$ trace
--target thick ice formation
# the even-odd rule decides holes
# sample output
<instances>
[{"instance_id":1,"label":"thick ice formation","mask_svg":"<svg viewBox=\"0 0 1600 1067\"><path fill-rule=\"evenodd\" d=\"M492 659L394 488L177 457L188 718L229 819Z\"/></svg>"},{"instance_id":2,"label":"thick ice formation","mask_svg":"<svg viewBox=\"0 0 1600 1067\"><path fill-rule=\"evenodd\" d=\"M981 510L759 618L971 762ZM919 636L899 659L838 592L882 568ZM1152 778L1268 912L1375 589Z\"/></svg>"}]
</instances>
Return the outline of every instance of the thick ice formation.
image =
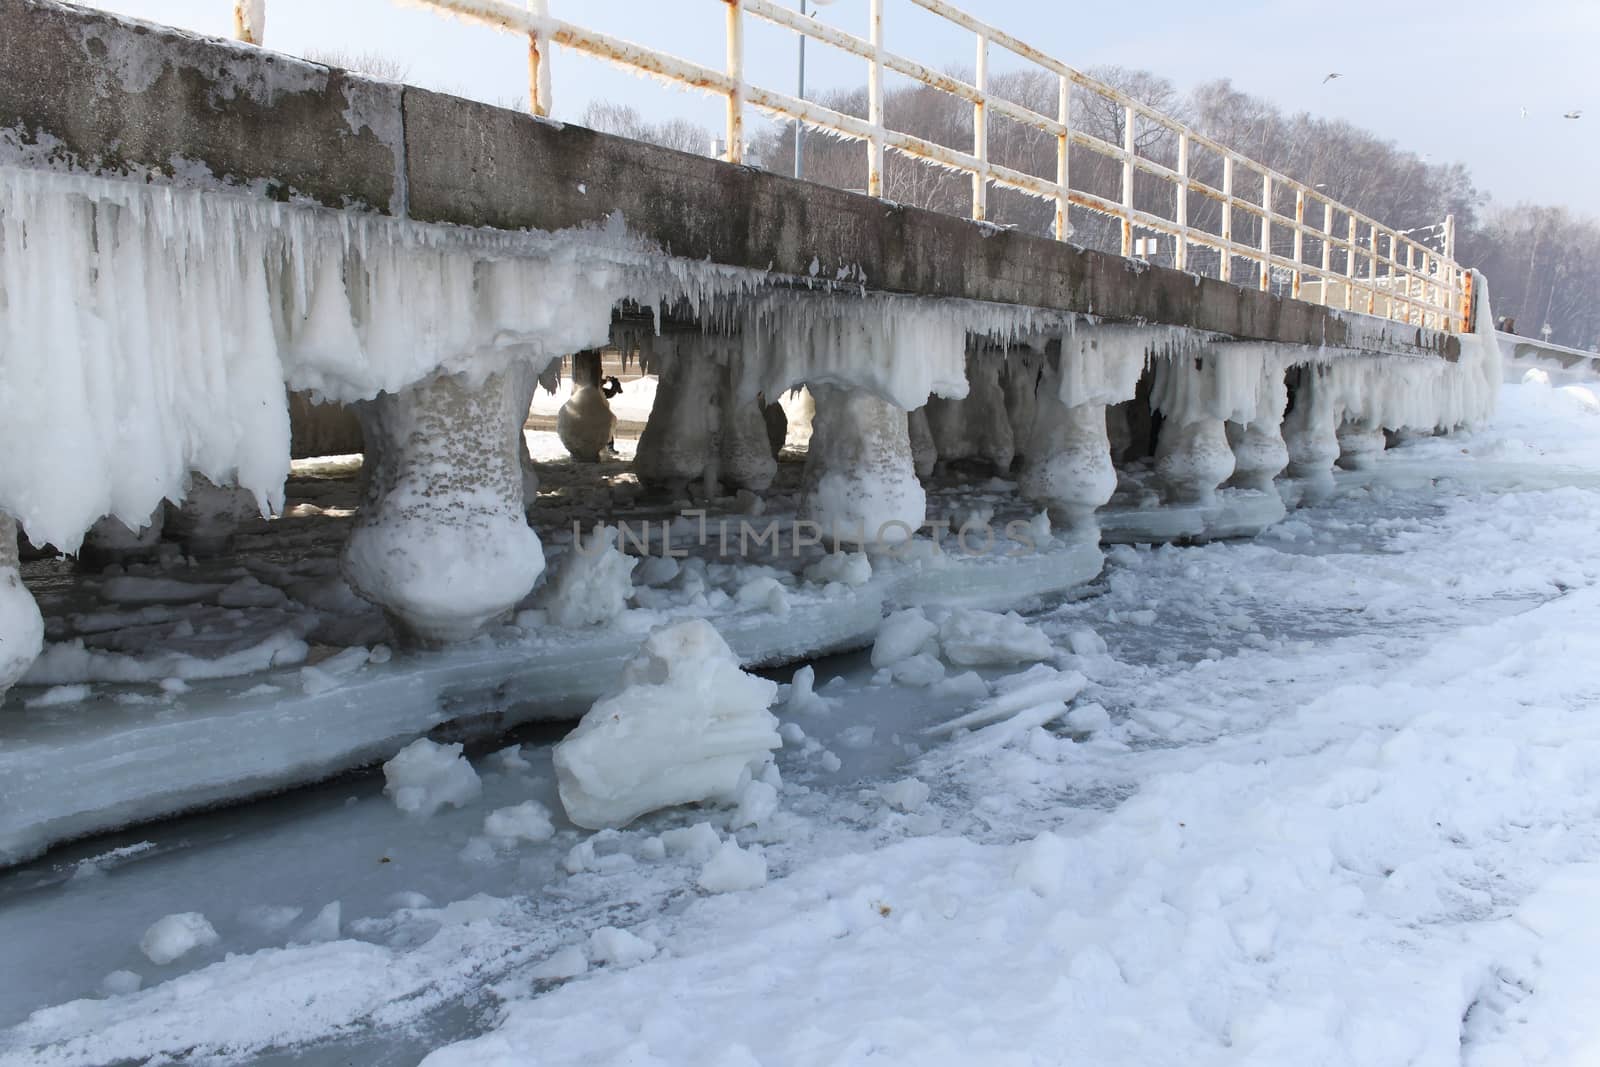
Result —
<instances>
[{"instance_id":1,"label":"thick ice formation","mask_svg":"<svg viewBox=\"0 0 1600 1067\"><path fill-rule=\"evenodd\" d=\"M1231 484L1241 488L1265 491L1270 489L1274 480L1288 465L1288 451L1283 437L1282 424L1287 401L1286 376L1274 361L1264 364L1255 416L1246 422L1230 419L1227 424L1227 438L1234 454L1235 464Z\"/></svg>"},{"instance_id":2,"label":"thick ice formation","mask_svg":"<svg viewBox=\"0 0 1600 1067\"><path fill-rule=\"evenodd\" d=\"M1235 463L1223 420L1199 416L1186 421L1169 420L1162 425L1156 458L1156 471L1172 502L1208 504L1215 500L1216 490L1234 473Z\"/></svg>"},{"instance_id":3,"label":"thick ice formation","mask_svg":"<svg viewBox=\"0 0 1600 1067\"><path fill-rule=\"evenodd\" d=\"M1324 488L1331 482L1331 469L1339 453L1337 434L1340 417L1340 407L1331 367L1323 365L1306 365L1294 369L1292 407L1284 417L1282 428L1288 455L1287 471L1291 476L1307 480Z\"/></svg>"},{"instance_id":4,"label":"thick ice formation","mask_svg":"<svg viewBox=\"0 0 1600 1067\"><path fill-rule=\"evenodd\" d=\"M709 623L693 618L654 630L623 670L617 688L595 702L578 726L553 750L560 797L572 822L591 829L621 826L646 813L663 807L708 800L734 802L740 788L781 744L777 720L767 709L777 695L777 684L741 671L737 657Z\"/></svg>"},{"instance_id":5,"label":"thick ice formation","mask_svg":"<svg viewBox=\"0 0 1600 1067\"><path fill-rule=\"evenodd\" d=\"M1117 482L1107 431L1106 409L1100 393L1088 392L1090 399L1068 407L1060 397L1067 390L1063 374L1065 357L1053 355L1044 360L1030 435L1022 450L1024 457L1018 488L1025 498L1047 508L1053 521L1070 537L1095 538L1094 511L1112 498ZM1083 389L1073 395L1085 395Z\"/></svg>"},{"instance_id":6,"label":"thick ice formation","mask_svg":"<svg viewBox=\"0 0 1600 1067\"><path fill-rule=\"evenodd\" d=\"M1373 357L1332 360L1327 367L1327 383L1335 395L1336 417L1346 416L1370 427L1392 430L1445 431L1478 425L1492 414L1503 375L1501 350L1494 329L1488 287L1481 274L1475 271L1471 273L1476 317L1471 332L1460 335L1461 351L1456 361Z\"/></svg>"},{"instance_id":7,"label":"thick ice formation","mask_svg":"<svg viewBox=\"0 0 1600 1067\"><path fill-rule=\"evenodd\" d=\"M1336 465L1343 469L1350 470L1367 469L1375 465L1387 445L1383 429L1356 419L1346 419L1341 425L1335 436L1340 450Z\"/></svg>"},{"instance_id":8,"label":"thick ice formation","mask_svg":"<svg viewBox=\"0 0 1600 1067\"><path fill-rule=\"evenodd\" d=\"M1192 353L1204 339L1204 335L1174 327L1152 327L1105 324L1078 327L1059 334L1060 358L1057 396L1068 408L1088 403L1108 405L1132 399L1148 359L1163 355L1179 356Z\"/></svg>"},{"instance_id":9,"label":"thick ice formation","mask_svg":"<svg viewBox=\"0 0 1600 1067\"><path fill-rule=\"evenodd\" d=\"M590 534L569 551L542 594L542 601L551 622L563 627L574 627L609 623L622 613L633 591L632 574L640 559L621 552L618 547L619 529L598 524Z\"/></svg>"},{"instance_id":10,"label":"thick ice formation","mask_svg":"<svg viewBox=\"0 0 1600 1067\"><path fill-rule=\"evenodd\" d=\"M807 455L801 517L818 524L826 541L865 545L898 543L910 538L926 519L926 495L916 476L910 448L906 411L863 391L813 383L811 389L817 405L812 440Z\"/></svg>"},{"instance_id":11,"label":"thick ice formation","mask_svg":"<svg viewBox=\"0 0 1600 1067\"><path fill-rule=\"evenodd\" d=\"M43 648L43 621L35 600L22 582L18 560L17 527L10 517L0 513L0 696L25 673Z\"/></svg>"},{"instance_id":12,"label":"thick ice formation","mask_svg":"<svg viewBox=\"0 0 1600 1067\"><path fill-rule=\"evenodd\" d=\"M734 367L737 396L751 400L759 394L772 397L800 384L854 387L910 412L923 404L931 393L951 398L966 396L966 352L968 331L979 332L987 319L998 329L1012 323L1012 315L1004 309L958 301L864 293L859 298L820 300L802 295L763 294L741 303L737 312L743 352Z\"/></svg>"},{"instance_id":13,"label":"thick ice formation","mask_svg":"<svg viewBox=\"0 0 1600 1067\"><path fill-rule=\"evenodd\" d=\"M384 608L408 634L426 643L454 641L471 636L487 622L506 613L532 589L544 565L540 541L524 518L522 460L517 443L535 382L527 365L515 365L476 384L460 376L440 375L396 393L385 393L362 406L361 417L368 452L363 501L341 559L342 570L355 591Z\"/></svg>"},{"instance_id":14,"label":"thick ice formation","mask_svg":"<svg viewBox=\"0 0 1600 1067\"><path fill-rule=\"evenodd\" d=\"M13 514L35 540L73 551L94 521L111 514L133 528L143 524L164 496L179 500L189 471L249 490L263 513L278 510L289 462L289 426L284 386L347 403L399 391L443 369L480 379L517 359L537 364L607 342L613 308L623 298L651 307L682 297L694 305L753 285L759 274L669 259L614 225L573 234L512 233L420 224L391 218L279 204L266 199L0 166L0 287L8 311L0 320L0 351L7 352L7 417L0 425L0 453L32 458L0 468L0 508Z\"/></svg>"},{"instance_id":15,"label":"thick ice formation","mask_svg":"<svg viewBox=\"0 0 1600 1067\"><path fill-rule=\"evenodd\" d=\"M1267 345L1233 343L1208 345L1195 354L1165 359L1156 363L1151 403L1164 414L1155 467L1172 500L1182 503L1211 503L1219 486L1235 473L1235 458L1224 423L1230 421L1248 425L1256 421L1263 402L1276 399L1270 381L1281 372L1277 354ZM1270 410L1260 430L1266 435L1271 420Z\"/></svg>"},{"instance_id":16,"label":"thick ice formation","mask_svg":"<svg viewBox=\"0 0 1600 1067\"><path fill-rule=\"evenodd\" d=\"M461 743L439 744L425 738L421 738L408 745L382 766L386 784L383 792L407 815L426 818L443 806L460 807L477 799L482 792L482 784L471 764L463 757Z\"/></svg>"}]
</instances>

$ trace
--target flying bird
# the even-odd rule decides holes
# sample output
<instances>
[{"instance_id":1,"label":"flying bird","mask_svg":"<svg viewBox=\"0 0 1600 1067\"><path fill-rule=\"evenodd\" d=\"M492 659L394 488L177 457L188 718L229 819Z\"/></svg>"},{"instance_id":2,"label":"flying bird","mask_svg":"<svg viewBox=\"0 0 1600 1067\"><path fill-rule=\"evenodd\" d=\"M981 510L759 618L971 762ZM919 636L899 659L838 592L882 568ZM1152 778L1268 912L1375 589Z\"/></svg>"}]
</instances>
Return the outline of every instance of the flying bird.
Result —
<instances>
[{"instance_id":1,"label":"flying bird","mask_svg":"<svg viewBox=\"0 0 1600 1067\"><path fill-rule=\"evenodd\" d=\"M1528 116L1528 110L1525 106L1520 108L1520 117L1525 120Z\"/></svg>"},{"instance_id":2,"label":"flying bird","mask_svg":"<svg viewBox=\"0 0 1600 1067\"><path fill-rule=\"evenodd\" d=\"M1563 115L1563 118L1573 120L1580 119L1583 113L1581 109L1570 111Z\"/></svg>"},{"instance_id":3,"label":"flying bird","mask_svg":"<svg viewBox=\"0 0 1600 1067\"><path fill-rule=\"evenodd\" d=\"M1331 81L1339 78L1343 76L1340 72L1332 72L1325 77L1322 84L1326 84Z\"/></svg>"}]
</instances>

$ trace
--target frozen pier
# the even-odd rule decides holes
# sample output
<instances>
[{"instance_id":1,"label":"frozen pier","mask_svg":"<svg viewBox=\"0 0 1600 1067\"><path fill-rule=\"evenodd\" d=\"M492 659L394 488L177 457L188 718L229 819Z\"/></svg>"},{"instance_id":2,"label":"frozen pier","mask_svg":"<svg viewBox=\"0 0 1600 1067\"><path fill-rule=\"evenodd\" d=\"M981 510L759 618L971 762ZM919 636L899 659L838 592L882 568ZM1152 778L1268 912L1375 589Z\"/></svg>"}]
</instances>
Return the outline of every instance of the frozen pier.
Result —
<instances>
[{"instance_id":1,"label":"frozen pier","mask_svg":"<svg viewBox=\"0 0 1600 1067\"><path fill-rule=\"evenodd\" d=\"M1249 258L1245 219L1257 225L1262 284L1253 288L984 223L951 217L214 40L43 0L0 0L0 864L63 839L305 781L386 757L430 730L494 733L531 718L576 718L662 621L708 618L747 667L868 645L886 613L907 607L1004 609L1070 591L1100 573L1100 543L1202 540L1256 533L1348 471L1379 464L1388 435L1446 432L1486 416L1500 381L1500 357L1481 279L1366 218L1325 203L1320 231L1306 226L1306 194L1263 170L1256 207L1179 172L1178 240ZM620 432L600 373L602 354L645 373L623 395L648 398L637 442ZM523 433L539 382L558 384L568 391L552 436ZM1222 196L1240 221L1211 236L1188 217L1189 194ZM1128 147L1125 234L1168 225L1133 204L1132 172L1156 173ZM360 456L291 467L292 444L312 459L359 424ZM1272 251L1285 189L1295 198L1293 260ZM1029 184L985 160L976 182Z\"/></svg>"}]
</instances>

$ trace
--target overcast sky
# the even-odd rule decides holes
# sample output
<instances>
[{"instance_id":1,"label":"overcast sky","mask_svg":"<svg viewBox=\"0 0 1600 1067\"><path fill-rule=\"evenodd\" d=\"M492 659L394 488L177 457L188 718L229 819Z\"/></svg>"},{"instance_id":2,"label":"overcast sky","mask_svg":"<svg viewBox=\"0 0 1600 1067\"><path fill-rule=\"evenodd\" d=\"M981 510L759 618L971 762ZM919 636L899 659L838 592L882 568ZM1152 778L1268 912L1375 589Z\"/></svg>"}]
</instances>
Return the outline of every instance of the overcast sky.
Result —
<instances>
[{"instance_id":1,"label":"overcast sky","mask_svg":"<svg viewBox=\"0 0 1600 1067\"><path fill-rule=\"evenodd\" d=\"M1600 158L1600 0L1221 0L965 0L966 10L1079 68L1111 64L1155 70L1184 89L1220 76L1287 109L1346 119L1438 161L1461 160L1497 202L1555 202L1592 215ZM317 49L372 51L393 57L407 68L406 81L492 101L507 101L526 96L525 45L509 34L472 26L396 0L267 0L266 46L295 54ZM550 0L558 16L715 67L724 62L722 4L714 0ZM575 119L592 98L628 101L651 119L680 115L719 130L721 102L661 85L559 50L554 61L555 118ZM885 47L931 66L972 65L973 39L903 0L886 0ZM232 0L95 0L97 6L210 34L230 35ZM793 92L796 70L794 35L750 20L747 66L757 84ZM812 42L808 56L808 84L814 89L862 84L863 63ZM834 0L818 17L865 36L866 0ZM1020 65L997 51L990 65L996 71ZM1576 108L1585 112L1576 122L1561 117Z\"/></svg>"}]
</instances>

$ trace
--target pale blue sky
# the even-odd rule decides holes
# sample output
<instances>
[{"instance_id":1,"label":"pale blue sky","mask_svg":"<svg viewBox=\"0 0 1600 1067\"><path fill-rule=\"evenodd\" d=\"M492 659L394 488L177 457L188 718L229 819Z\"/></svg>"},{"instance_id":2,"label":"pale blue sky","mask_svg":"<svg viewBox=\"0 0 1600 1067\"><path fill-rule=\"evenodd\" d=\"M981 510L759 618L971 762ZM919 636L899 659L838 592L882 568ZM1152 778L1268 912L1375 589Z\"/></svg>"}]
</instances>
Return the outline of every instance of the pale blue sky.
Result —
<instances>
[{"instance_id":1,"label":"pale blue sky","mask_svg":"<svg viewBox=\"0 0 1600 1067\"><path fill-rule=\"evenodd\" d=\"M1556 202L1593 215L1600 146L1600 0L1340 0L1336 3L1270 0L965 0L970 12L1081 69L1107 63L1148 68L1186 88L1221 75L1285 108L1347 119L1439 161L1460 160L1498 201ZM510 35L466 24L398 0L268 0L266 46L295 53L318 48L379 51L408 65L407 81L492 101L526 94L525 43ZM722 4L716 0L550 0L555 15L713 66L723 62ZM666 87L558 50L554 70L555 117L573 119L594 98L626 100L654 119L680 114L720 129L720 101ZM933 67L972 64L972 39L903 0L887 0L885 46ZM96 0L94 5L219 36L231 33L231 0ZM758 83L792 92L795 78L795 37L768 25L748 30L746 63ZM862 83L863 63L812 43L807 78L813 88ZM835 0L819 17L864 36L867 0ZM1577 122L1560 117L1574 108L1586 111ZM1010 66L996 53L994 70ZM1330 70L1344 77L1324 85Z\"/></svg>"}]
</instances>

